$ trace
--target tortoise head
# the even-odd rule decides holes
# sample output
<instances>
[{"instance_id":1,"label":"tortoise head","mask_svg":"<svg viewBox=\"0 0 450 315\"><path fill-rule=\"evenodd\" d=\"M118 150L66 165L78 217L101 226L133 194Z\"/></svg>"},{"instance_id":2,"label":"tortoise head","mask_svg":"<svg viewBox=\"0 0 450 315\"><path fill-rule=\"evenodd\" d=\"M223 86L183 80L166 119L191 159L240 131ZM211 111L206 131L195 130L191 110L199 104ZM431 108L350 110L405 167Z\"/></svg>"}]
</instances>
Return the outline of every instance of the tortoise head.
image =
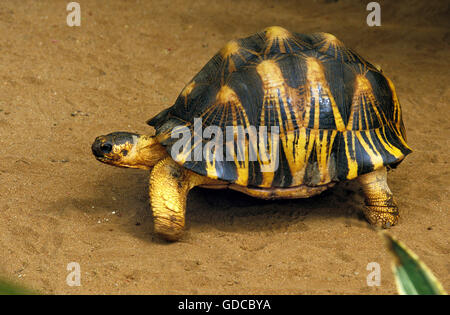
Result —
<instances>
[{"instance_id":1,"label":"tortoise head","mask_svg":"<svg viewBox=\"0 0 450 315\"><path fill-rule=\"evenodd\" d=\"M160 159L164 158L167 152L163 146L157 141L155 137L126 132L115 132L97 137L92 145L92 152L98 161L110 165L121 167L147 169L152 168Z\"/></svg>"}]
</instances>

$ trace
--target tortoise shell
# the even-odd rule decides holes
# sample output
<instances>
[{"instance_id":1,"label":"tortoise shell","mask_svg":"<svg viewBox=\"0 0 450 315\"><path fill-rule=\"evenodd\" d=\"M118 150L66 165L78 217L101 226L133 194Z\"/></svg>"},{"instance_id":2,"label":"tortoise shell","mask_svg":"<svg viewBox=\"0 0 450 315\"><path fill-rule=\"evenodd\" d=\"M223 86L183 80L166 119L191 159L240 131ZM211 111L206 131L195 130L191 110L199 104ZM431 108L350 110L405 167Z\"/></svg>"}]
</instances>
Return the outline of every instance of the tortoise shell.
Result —
<instances>
[{"instance_id":1,"label":"tortoise shell","mask_svg":"<svg viewBox=\"0 0 450 315\"><path fill-rule=\"evenodd\" d=\"M174 105L149 120L148 124L155 127L157 139L166 147L169 153L178 139L171 136L173 129L182 127L189 128L191 138L189 150L177 151L175 160L186 168L202 175L244 186L273 187L317 186L336 181L349 180L385 166L394 167L411 151L407 144L400 106L393 84L380 70L346 47L335 36L325 33L299 34L274 26L252 36L228 42L184 88ZM271 128L278 127L278 167L272 171L261 171L266 160L258 152L256 160L248 160L249 149L240 154L246 158L238 158L235 145L231 159L215 159L216 150L196 161L189 154L207 144L208 139L194 140L194 121L200 118L203 130L209 126L219 126L225 135L225 126L238 127L267 127L268 134L264 139L267 147L271 146ZM256 140L245 132L245 144L258 146L262 136L258 132ZM223 141L223 153L228 142Z\"/></svg>"}]
</instances>

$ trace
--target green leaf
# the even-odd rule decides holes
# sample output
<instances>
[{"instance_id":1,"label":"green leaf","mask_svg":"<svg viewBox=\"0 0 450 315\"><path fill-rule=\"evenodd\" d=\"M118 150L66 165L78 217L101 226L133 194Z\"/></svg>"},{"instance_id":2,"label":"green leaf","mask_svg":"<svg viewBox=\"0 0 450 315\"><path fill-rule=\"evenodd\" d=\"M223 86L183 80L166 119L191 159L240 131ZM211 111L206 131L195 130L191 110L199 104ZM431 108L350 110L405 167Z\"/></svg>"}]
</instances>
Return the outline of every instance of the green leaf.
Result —
<instances>
[{"instance_id":1,"label":"green leaf","mask_svg":"<svg viewBox=\"0 0 450 315\"><path fill-rule=\"evenodd\" d=\"M8 281L1 279L0 280L0 295L27 295L34 294L33 292L27 289L21 287Z\"/></svg>"},{"instance_id":2,"label":"green leaf","mask_svg":"<svg viewBox=\"0 0 450 315\"><path fill-rule=\"evenodd\" d=\"M382 233L387 241L388 248L395 258L392 267L399 294L406 295L445 295L447 294L440 283L425 264L421 261L417 255L409 249L401 242L386 232Z\"/></svg>"}]
</instances>

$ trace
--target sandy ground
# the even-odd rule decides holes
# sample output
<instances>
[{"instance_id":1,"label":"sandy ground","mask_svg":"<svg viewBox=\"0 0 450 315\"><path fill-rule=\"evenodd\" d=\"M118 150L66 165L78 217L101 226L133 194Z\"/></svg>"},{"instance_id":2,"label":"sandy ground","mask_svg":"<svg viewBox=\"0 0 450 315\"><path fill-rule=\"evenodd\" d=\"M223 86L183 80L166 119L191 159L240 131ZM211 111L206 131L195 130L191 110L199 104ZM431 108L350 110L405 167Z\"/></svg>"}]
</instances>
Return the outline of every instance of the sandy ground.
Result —
<instances>
[{"instance_id":1,"label":"sandy ground","mask_svg":"<svg viewBox=\"0 0 450 315\"><path fill-rule=\"evenodd\" d=\"M390 231L421 256L448 290L450 285L448 196L449 180L449 121L450 17L448 1L382 1L382 26L369 28L366 23L366 1L118 1L79 1L82 12L81 27L67 27L65 1L3 1L0 8L0 274L44 293L69 294L143 294L391 294L396 292L389 256L381 239L362 217L363 197L359 187L355 182L344 183L312 199L268 202L257 200L235 192L194 189L188 198L187 234L181 242L168 244L154 236L148 197L148 174L143 171L113 168L99 163L91 156L90 145L97 135L119 130L147 133L151 131L144 121L173 103L182 88L227 40L246 36L271 25L280 25L297 32L327 31L332 33L369 60L380 65L395 84L403 109L409 144L415 150L388 178L401 210L401 222ZM67 265L77 261L81 268L81 287L71 287L66 284ZM381 267L381 286L369 287L366 282L368 262L378 262Z\"/></svg>"}]
</instances>

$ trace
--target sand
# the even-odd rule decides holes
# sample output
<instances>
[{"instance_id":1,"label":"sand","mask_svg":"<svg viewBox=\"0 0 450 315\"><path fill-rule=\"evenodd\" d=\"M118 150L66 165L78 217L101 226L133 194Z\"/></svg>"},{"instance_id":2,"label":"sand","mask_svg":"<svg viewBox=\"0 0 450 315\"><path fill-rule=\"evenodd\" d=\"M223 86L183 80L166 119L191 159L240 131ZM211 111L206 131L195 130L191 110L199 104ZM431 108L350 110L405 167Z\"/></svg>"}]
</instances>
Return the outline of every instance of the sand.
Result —
<instances>
[{"instance_id":1,"label":"sand","mask_svg":"<svg viewBox=\"0 0 450 315\"><path fill-rule=\"evenodd\" d=\"M448 195L449 181L448 165L450 37L448 1L381 1L382 27L367 27L365 1L118 1L79 1L82 12L80 28L66 25L66 1L1 1L0 8L0 274L40 292L52 294L393 294L397 292L390 268L391 258L376 230L372 229L362 216L363 198L360 187L354 182L342 183L315 198L283 201L260 201L235 192L195 189L189 194L186 235L180 242L167 243L154 236L148 194L148 172L115 168L98 163L91 154L90 145L97 135L119 130L143 133L152 132L144 121L173 103L181 89L228 40L246 36L272 25L279 25L298 32L326 31L332 33L369 60L380 65L396 86L402 107L409 143L414 151L389 177L389 183L401 210L401 221L389 231L402 240L421 257L448 290L450 284ZM368 286L366 266L375 261L381 266L381 286ZM78 262L81 269L81 286L68 286L66 282L69 262Z\"/></svg>"}]
</instances>

